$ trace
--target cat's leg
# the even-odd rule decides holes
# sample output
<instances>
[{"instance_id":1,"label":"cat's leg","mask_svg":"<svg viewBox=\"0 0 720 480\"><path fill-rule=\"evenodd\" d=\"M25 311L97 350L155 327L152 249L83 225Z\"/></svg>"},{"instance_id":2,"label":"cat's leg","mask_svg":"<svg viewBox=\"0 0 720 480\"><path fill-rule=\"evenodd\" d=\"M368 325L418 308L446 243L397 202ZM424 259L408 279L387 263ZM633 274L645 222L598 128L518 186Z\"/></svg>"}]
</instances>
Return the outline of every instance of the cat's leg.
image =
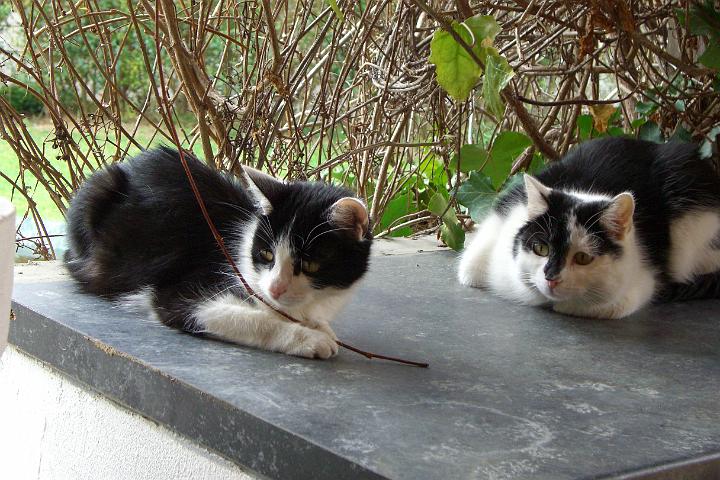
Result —
<instances>
[{"instance_id":1,"label":"cat's leg","mask_svg":"<svg viewBox=\"0 0 720 480\"><path fill-rule=\"evenodd\" d=\"M488 286L489 282L488 273L492 252L497 241L498 234L502 227L502 219L497 215L492 213L481 223L473 239L465 249L460 260L458 274L458 278L461 284L476 287Z\"/></svg>"},{"instance_id":2,"label":"cat's leg","mask_svg":"<svg viewBox=\"0 0 720 480\"><path fill-rule=\"evenodd\" d=\"M671 227L671 248L669 258L669 273L673 281L681 283L690 281L696 276L715 272L720 270L720 215L713 211L698 211L689 213L674 221Z\"/></svg>"},{"instance_id":3,"label":"cat's leg","mask_svg":"<svg viewBox=\"0 0 720 480\"><path fill-rule=\"evenodd\" d=\"M203 302L193 310L194 327L197 331L210 334L240 344L308 358L328 358L336 354L338 349L335 335L326 322L318 322L316 329L282 319L274 312L264 307L251 304L231 295L227 295L215 299Z\"/></svg>"}]
</instances>

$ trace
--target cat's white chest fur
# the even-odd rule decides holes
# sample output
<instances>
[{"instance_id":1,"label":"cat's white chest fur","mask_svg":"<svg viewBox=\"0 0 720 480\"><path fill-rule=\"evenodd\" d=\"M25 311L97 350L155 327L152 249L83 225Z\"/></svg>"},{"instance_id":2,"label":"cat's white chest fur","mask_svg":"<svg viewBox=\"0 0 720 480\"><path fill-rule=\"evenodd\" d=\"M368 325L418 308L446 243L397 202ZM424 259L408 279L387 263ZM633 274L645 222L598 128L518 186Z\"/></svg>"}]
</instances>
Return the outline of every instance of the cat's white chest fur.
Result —
<instances>
[{"instance_id":1,"label":"cat's white chest fur","mask_svg":"<svg viewBox=\"0 0 720 480\"><path fill-rule=\"evenodd\" d=\"M515 261L513 254L513 242L518 231L528 220L527 208L523 205L517 205L506 217L502 217L493 212L479 225L474 235L461 256L458 275L461 284L477 287L490 288L499 295L514 301L530 305L544 305L550 301L527 283L529 273L524 273L521 264Z\"/></svg>"}]
</instances>

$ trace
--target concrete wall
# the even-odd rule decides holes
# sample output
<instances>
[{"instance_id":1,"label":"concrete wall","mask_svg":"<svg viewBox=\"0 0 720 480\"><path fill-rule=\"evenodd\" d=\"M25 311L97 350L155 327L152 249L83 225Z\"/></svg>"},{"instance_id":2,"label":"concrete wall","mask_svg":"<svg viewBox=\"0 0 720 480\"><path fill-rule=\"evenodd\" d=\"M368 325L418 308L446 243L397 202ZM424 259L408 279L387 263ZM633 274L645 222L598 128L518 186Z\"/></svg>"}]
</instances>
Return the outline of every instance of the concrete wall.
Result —
<instances>
[{"instance_id":1,"label":"concrete wall","mask_svg":"<svg viewBox=\"0 0 720 480\"><path fill-rule=\"evenodd\" d=\"M0 198L0 356L2 354L7 342L10 312L10 300L13 282L13 261L15 250L15 210L12 204L4 198Z\"/></svg>"},{"instance_id":2,"label":"concrete wall","mask_svg":"<svg viewBox=\"0 0 720 480\"><path fill-rule=\"evenodd\" d=\"M77 480L132 479L252 480L258 478L241 470L238 466L176 434L78 385L32 358L9 346L0 359L0 478L17 480L34 479L62 480L67 479Z\"/></svg>"}]
</instances>

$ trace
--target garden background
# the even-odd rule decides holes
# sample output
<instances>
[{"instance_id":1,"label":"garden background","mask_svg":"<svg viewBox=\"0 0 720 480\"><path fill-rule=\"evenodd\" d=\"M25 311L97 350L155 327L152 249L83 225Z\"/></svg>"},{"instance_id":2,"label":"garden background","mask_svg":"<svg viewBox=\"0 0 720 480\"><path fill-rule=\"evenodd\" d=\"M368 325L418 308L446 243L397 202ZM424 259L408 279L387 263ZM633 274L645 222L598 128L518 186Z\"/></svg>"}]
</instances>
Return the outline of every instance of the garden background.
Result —
<instances>
[{"instance_id":1,"label":"garden background","mask_svg":"<svg viewBox=\"0 0 720 480\"><path fill-rule=\"evenodd\" d=\"M52 258L63 248L63 216L74 191L92 171L156 144L180 145L216 168L238 173L247 164L281 178L321 180L346 184L367 201L377 237L434 234L451 248L462 249L466 232L521 171L532 172L563 155L576 143L593 137L626 135L655 141L697 141L703 156L713 158L720 133L720 10L716 1L549 0L447 1L399 0L180 0L0 0L0 196L11 197L20 217L17 238L19 258Z\"/></svg>"}]
</instances>

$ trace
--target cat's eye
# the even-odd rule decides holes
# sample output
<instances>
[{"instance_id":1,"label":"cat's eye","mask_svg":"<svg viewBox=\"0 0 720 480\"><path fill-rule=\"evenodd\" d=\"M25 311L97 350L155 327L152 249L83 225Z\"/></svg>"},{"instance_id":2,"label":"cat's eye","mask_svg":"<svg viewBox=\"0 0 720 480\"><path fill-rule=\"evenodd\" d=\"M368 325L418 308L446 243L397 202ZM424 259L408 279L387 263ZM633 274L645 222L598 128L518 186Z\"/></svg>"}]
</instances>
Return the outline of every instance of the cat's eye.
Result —
<instances>
[{"instance_id":1,"label":"cat's eye","mask_svg":"<svg viewBox=\"0 0 720 480\"><path fill-rule=\"evenodd\" d=\"M532 245L532 249L535 254L542 257L547 257L549 254L549 246L547 243L541 242L534 242Z\"/></svg>"},{"instance_id":2,"label":"cat's eye","mask_svg":"<svg viewBox=\"0 0 720 480\"><path fill-rule=\"evenodd\" d=\"M577 252L574 256L574 262L577 264L582 266L590 264L594 259L594 257L584 252Z\"/></svg>"},{"instance_id":3,"label":"cat's eye","mask_svg":"<svg viewBox=\"0 0 720 480\"><path fill-rule=\"evenodd\" d=\"M303 260L302 263L302 270L307 273L317 273L320 267L319 263L312 261Z\"/></svg>"},{"instance_id":4,"label":"cat's eye","mask_svg":"<svg viewBox=\"0 0 720 480\"><path fill-rule=\"evenodd\" d=\"M272 262L274 259L274 255L272 251L267 249L263 249L259 251L260 255L264 260L268 262Z\"/></svg>"}]
</instances>

